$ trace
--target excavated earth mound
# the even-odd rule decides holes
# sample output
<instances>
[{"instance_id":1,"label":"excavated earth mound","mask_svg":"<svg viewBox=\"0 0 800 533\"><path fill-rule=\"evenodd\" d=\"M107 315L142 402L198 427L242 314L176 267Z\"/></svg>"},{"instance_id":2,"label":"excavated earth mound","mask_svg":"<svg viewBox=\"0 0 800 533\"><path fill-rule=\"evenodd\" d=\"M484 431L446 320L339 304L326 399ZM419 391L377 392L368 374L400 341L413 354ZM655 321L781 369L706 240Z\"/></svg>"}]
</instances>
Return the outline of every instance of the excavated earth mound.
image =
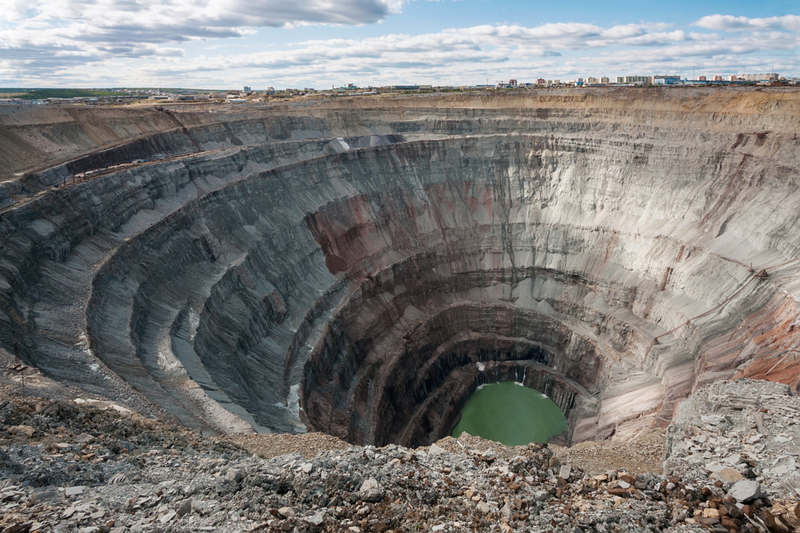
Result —
<instances>
[{"instance_id":1,"label":"excavated earth mound","mask_svg":"<svg viewBox=\"0 0 800 533\"><path fill-rule=\"evenodd\" d=\"M800 213L799 93L792 89L641 89L627 88L399 97L340 98L288 104L101 108L58 106L0 106L0 345L52 378L136 410L209 432L324 432L356 444L420 446L448 435L469 395L482 383L512 379L547 393L562 409L570 424L566 442L635 434L670 423L676 404L703 383L746 377L782 382L796 388L799 373Z\"/></svg>"},{"instance_id":2,"label":"excavated earth mound","mask_svg":"<svg viewBox=\"0 0 800 533\"><path fill-rule=\"evenodd\" d=\"M406 533L424 531L452 533L470 531L665 533L788 533L800 531L800 475L795 461L800 430L796 417L800 399L790 396L786 385L744 379L705 384L684 404L667 431L668 454L664 474L618 466L594 474L585 459L538 443L512 448L466 435L441 440L427 448L353 446L321 433L206 437L182 427L146 418L110 402L73 401L31 397L0 400L0 529L3 533L34 532L124 533L129 532L185 532ZM613 452L612 441L579 444L568 451L593 445L601 452Z\"/></svg>"}]
</instances>

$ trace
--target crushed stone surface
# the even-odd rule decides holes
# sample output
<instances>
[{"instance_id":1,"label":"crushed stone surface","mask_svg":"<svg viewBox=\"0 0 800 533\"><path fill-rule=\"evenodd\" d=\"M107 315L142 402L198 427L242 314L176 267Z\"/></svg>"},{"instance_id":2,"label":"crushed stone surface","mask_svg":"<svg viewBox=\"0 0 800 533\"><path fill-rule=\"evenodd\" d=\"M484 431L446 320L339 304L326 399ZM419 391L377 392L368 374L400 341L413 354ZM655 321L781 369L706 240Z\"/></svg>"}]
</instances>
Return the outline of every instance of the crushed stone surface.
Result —
<instances>
[{"instance_id":1,"label":"crushed stone surface","mask_svg":"<svg viewBox=\"0 0 800 533\"><path fill-rule=\"evenodd\" d=\"M665 430L654 429L627 441L614 439L603 441L588 441L579 443L571 447L551 446L556 456L562 463L575 465L591 475L603 474L608 470L625 470L632 473L641 474L652 472L660 472L665 458Z\"/></svg>"},{"instance_id":2,"label":"crushed stone surface","mask_svg":"<svg viewBox=\"0 0 800 533\"><path fill-rule=\"evenodd\" d=\"M269 459L287 454L297 453L306 458L312 458L323 451L346 449L352 445L338 438L322 433L316 432L296 435L290 434L235 434L227 436L223 440L236 444L251 453L265 459Z\"/></svg>"},{"instance_id":3,"label":"crushed stone surface","mask_svg":"<svg viewBox=\"0 0 800 533\"><path fill-rule=\"evenodd\" d=\"M380 448L352 446L327 435L243 435L214 438L138 414L109 403L13 396L0 399L0 531L107 533L174 531L281 532L542 531L594 532L685 531L745 532L800 531L800 493L793 483L797 476L796 399L782 386L742 380L732 383L706 386L684 404L664 440L660 431L652 431L633 443L625 465L624 442L608 441L563 448L536 444L511 448L466 434L415 450L392 445ZM764 421L755 423L755 411L764 414ZM715 462L727 464L731 471L719 469Z\"/></svg>"}]
</instances>

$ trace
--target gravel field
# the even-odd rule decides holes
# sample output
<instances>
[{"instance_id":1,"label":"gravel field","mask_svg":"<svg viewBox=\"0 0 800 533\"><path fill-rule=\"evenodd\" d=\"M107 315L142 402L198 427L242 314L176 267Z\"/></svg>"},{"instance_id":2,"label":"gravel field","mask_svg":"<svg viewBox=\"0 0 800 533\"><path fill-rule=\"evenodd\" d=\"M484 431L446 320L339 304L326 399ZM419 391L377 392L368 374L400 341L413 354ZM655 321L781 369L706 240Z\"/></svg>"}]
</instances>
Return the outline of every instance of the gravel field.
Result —
<instances>
[{"instance_id":1,"label":"gravel field","mask_svg":"<svg viewBox=\"0 0 800 533\"><path fill-rule=\"evenodd\" d=\"M535 444L511 448L468 435L448 437L431 446L414 450L392 445L381 448L352 446L327 435L238 435L214 438L157 420L146 418L108 402L9 396L0 400L0 531L106 533L174 531L267 532L312 532L511 531L628 532L641 531L788 532L800 530L797 481L797 400L781 385L744 380L707 386L683 404L675 421L666 432L653 430L631 442L590 442L567 448Z\"/></svg>"}]
</instances>

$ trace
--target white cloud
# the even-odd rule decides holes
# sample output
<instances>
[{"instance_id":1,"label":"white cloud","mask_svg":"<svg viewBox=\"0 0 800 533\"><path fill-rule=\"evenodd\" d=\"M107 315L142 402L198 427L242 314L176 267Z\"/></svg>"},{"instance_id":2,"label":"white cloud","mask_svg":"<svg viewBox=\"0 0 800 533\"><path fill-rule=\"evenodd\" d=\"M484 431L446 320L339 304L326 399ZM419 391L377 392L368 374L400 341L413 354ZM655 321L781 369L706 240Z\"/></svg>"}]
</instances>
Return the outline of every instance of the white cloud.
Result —
<instances>
[{"instance_id":1,"label":"white cloud","mask_svg":"<svg viewBox=\"0 0 800 533\"><path fill-rule=\"evenodd\" d=\"M693 23L693 25L717 31L767 30L777 30L800 31L800 16L792 15L764 18L749 18L741 16L735 16L714 14L716 15L705 16Z\"/></svg>"},{"instance_id":2,"label":"white cloud","mask_svg":"<svg viewBox=\"0 0 800 533\"><path fill-rule=\"evenodd\" d=\"M762 19L714 15L700 19L692 25L702 29L689 31L664 22L646 22L606 26L582 23L548 23L530 27L517 24L482 25L415 35L397 33L365 38L315 40L292 43L266 50L241 44L226 49L223 38L253 36L259 27L313 23L358 24L374 22L403 7L405 0L312 0L290 4L276 0L92 0L40 0L6 11L6 23L0 22L0 76L23 84L60 84L226 87L233 78L277 86L324 86L352 81L363 85L407 82L453 84L520 78L667 73L691 65L711 69L741 69L744 64L759 64L795 69L798 61L794 51L800 44L796 27L800 18L792 15ZM215 39L202 56L184 53L187 41ZM238 39L235 43L257 43Z\"/></svg>"},{"instance_id":3,"label":"white cloud","mask_svg":"<svg viewBox=\"0 0 800 533\"><path fill-rule=\"evenodd\" d=\"M9 0L16 9L4 10L0 16L9 20L19 20L21 9L34 14L33 18L41 20L64 21L82 21L93 27L110 29L131 27L145 31L150 28L172 27L181 30L190 30L186 38L192 37L191 29L255 27L275 27L296 23L357 24L374 23L401 9L406 0L307 0L292 2L281 0L46 0L32 0L24 3L17 0Z\"/></svg>"},{"instance_id":4,"label":"white cloud","mask_svg":"<svg viewBox=\"0 0 800 533\"><path fill-rule=\"evenodd\" d=\"M56 76L79 64L93 64L119 57L137 58L148 57L181 56L184 50L167 46L195 40L241 37L252 33L254 28L273 27L289 27L299 24L322 24L355 25L375 23L400 10L406 0L305 0L292 2L284 0L6 0L0 15L0 58L6 71L23 71L31 77L49 71Z\"/></svg>"},{"instance_id":5,"label":"white cloud","mask_svg":"<svg viewBox=\"0 0 800 533\"><path fill-rule=\"evenodd\" d=\"M253 32L253 28L289 26L305 23L354 25L374 23L401 9L405 0L305 0L297 2L281 0L6 0L11 3L0 11L0 56L5 64L16 65L32 73L40 69L54 67L54 57L68 58L64 63L65 68L82 57L87 64L114 56L139 57L174 55L182 53L167 45L197 40L242 37Z\"/></svg>"},{"instance_id":6,"label":"white cloud","mask_svg":"<svg viewBox=\"0 0 800 533\"><path fill-rule=\"evenodd\" d=\"M504 77L579 76L624 73L648 74L674 72L675 68L695 65L711 69L720 67L717 60L724 58L726 68L735 63L729 58L767 51L790 50L800 44L796 35L783 34L781 39L763 32L741 35L728 39L705 33L687 33L682 30L649 32L644 25L604 28L582 24L550 24L532 28L513 25L480 26L413 36L397 34L357 40L339 39L298 43L292 49L227 56L207 56L181 62L180 66L188 75L201 69L208 73L238 70L253 79L260 77L294 86L301 80L361 80L365 83L431 82L445 84L483 81L488 74L493 82ZM166 67L156 67L148 73L157 78L169 72Z\"/></svg>"},{"instance_id":7,"label":"white cloud","mask_svg":"<svg viewBox=\"0 0 800 533\"><path fill-rule=\"evenodd\" d=\"M26 18L27 10L29 4L27 0L6 0L4 3L3 8L0 12L0 20L15 21L19 21Z\"/></svg>"}]
</instances>

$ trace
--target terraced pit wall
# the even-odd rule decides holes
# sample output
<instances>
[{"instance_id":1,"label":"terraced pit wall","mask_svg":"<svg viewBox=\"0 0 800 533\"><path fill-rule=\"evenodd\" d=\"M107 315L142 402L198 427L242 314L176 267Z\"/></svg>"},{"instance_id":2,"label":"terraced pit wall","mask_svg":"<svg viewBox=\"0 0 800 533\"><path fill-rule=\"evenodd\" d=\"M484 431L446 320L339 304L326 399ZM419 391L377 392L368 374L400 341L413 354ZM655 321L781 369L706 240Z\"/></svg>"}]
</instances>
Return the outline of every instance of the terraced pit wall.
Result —
<instances>
[{"instance_id":1,"label":"terraced pit wall","mask_svg":"<svg viewBox=\"0 0 800 533\"><path fill-rule=\"evenodd\" d=\"M275 106L172 106L168 112L147 108L18 107L0 111L3 186L0 220L0 344L51 375L150 414L168 417L209 432L322 430L355 443L424 445L450 432L467 397L481 382L515 379L545 391L566 411L570 441L630 434L671 420L675 404L704 382L743 376L797 384L798 359L798 145L799 93L786 89L641 89L627 88L338 99Z\"/></svg>"}]
</instances>

